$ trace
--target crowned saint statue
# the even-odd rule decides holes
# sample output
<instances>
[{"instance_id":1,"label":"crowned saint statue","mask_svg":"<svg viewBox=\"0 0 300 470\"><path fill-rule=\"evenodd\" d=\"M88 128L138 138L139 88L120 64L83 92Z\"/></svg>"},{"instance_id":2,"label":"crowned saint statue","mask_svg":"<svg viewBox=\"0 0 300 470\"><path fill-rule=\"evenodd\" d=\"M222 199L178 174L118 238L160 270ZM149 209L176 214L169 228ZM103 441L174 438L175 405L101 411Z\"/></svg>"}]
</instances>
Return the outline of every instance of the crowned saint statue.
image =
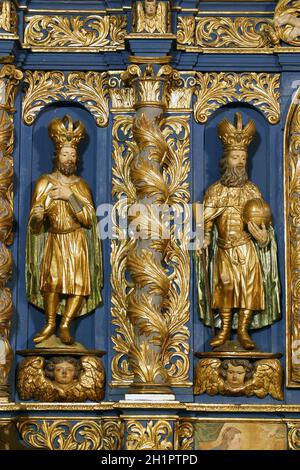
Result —
<instances>
[{"instance_id":1,"label":"crowned saint statue","mask_svg":"<svg viewBox=\"0 0 300 470\"><path fill-rule=\"evenodd\" d=\"M33 193L27 231L26 264L26 285L29 301L45 311L47 324L34 338L34 343L43 343L56 332L56 314L62 315L59 331L60 342L68 345L74 342L70 332L71 321L77 316L89 313L101 303L102 271L101 246L98 234L96 214L90 190L84 179L76 175L78 160L77 147L80 141L85 135L85 128L80 121L74 122L68 114L62 119L53 119L48 127L49 135L55 146L54 169L52 173L43 175L37 180Z\"/></svg>"},{"instance_id":2,"label":"crowned saint statue","mask_svg":"<svg viewBox=\"0 0 300 470\"><path fill-rule=\"evenodd\" d=\"M204 199L204 241L197 251L196 260L198 298L200 316L205 325L220 328L219 333L210 341L212 348L223 347L229 341L232 329L237 329L237 336L240 346L246 350L256 349L256 345L249 335L249 328L260 328L270 325L280 318L280 288L277 263L277 249L273 227L271 221L271 211L257 186L248 179L247 170L247 149L256 132L255 122L251 120L243 127L241 114L236 112L234 125L226 119L222 120L218 127L218 134L224 148L224 153L220 162L221 178L207 189Z\"/></svg>"}]
</instances>

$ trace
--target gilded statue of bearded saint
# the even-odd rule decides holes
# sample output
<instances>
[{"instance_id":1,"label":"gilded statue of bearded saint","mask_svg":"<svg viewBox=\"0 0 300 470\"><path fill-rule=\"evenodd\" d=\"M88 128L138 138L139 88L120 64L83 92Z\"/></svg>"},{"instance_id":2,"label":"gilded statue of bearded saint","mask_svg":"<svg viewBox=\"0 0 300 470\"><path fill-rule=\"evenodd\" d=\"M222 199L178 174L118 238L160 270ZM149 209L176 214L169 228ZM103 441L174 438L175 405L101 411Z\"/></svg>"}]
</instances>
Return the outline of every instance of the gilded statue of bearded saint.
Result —
<instances>
[{"instance_id":1,"label":"gilded statue of bearded saint","mask_svg":"<svg viewBox=\"0 0 300 470\"><path fill-rule=\"evenodd\" d=\"M277 264L277 249L269 206L263 201L261 193L255 184L249 181L246 169L247 161L247 148L256 133L255 122L251 119L243 129L241 113L235 113L235 126L225 118L218 126L218 134L224 148L224 153L220 162L221 178L206 190L204 201L204 239L202 248L196 254L197 282L200 316L206 326L217 326L221 330L210 342L212 347L220 347L230 339L231 328L237 329L238 341L244 349L250 350L256 347L248 332L249 328L260 328L271 324L280 318L280 289ZM260 216L269 211L269 222L255 222L255 212ZM204 266L203 255L209 250L210 261Z\"/></svg>"},{"instance_id":2,"label":"gilded statue of bearded saint","mask_svg":"<svg viewBox=\"0 0 300 470\"><path fill-rule=\"evenodd\" d=\"M78 159L77 146L79 142L85 135L85 128L80 121L74 122L68 114L62 119L53 119L48 127L49 135L55 146L54 169L52 173L42 175L36 182L33 194L27 230L26 275L26 285L28 298L34 305L45 310L47 324L34 338L35 344L45 341L55 332L57 312L62 315L59 332L60 341L71 345L74 341L70 332L70 325L74 317L88 313L97 307L101 301L102 273L101 247L97 229L97 220L92 198L88 185L82 178L76 175Z\"/></svg>"}]
</instances>

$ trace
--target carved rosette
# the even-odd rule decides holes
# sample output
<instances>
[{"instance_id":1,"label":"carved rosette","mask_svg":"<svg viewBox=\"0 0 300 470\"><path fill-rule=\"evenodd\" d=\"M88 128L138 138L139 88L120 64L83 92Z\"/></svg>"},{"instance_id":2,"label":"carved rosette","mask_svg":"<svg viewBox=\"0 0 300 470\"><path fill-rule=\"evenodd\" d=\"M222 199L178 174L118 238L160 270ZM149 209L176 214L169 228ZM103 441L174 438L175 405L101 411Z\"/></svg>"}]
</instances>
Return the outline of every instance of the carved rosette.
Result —
<instances>
[{"instance_id":1,"label":"carved rosette","mask_svg":"<svg viewBox=\"0 0 300 470\"><path fill-rule=\"evenodd\" d=\"M47 450L121 450L123 446L124 424L117 418L112 417L108 419L96 419L98 420L83 419L77 422L69 418L61 419L21 419L17 421L17 427L22 439L26 445L32 448Z\"/></svg>"},{"instance_id":2,"label":"carved rosette","mask_svg":"<svg viewBox=\"0 0 300 470\"><path fill-rule=\"evenodd\" d=\"M187 155L189 150L189 133L188 116L173 116L166 118L161 117L162 107L167 98L168 81L173 73L170 66L162 66L155 75L152 65L145 66L143 72L140 66L132 65L122 77L133 85L137 117L117 116L114 126L114 168L113 195L117 197L114 221L118 220L118 215L128 213L131 227L139 225L139 236L129 233L129 240L114 240L112 248L113 323L116 327L116 335L113 339L116 354L112 365L114 385L126 385L134 381L133 388L161 392L165 384L182 385L187 381L189 366L188 354L189 348L189 334L186 324L189 318L189 282L189 256L184 238L177 240L172 232L164 238L165 226L171 205L175 204L178 210L185 211L189 196L187 180L190 166ZM120 224L116 223L116 235L120 238ZM158 214L155 208L159 206L164 209ZM130 275L131 282L126 275L127 270Z\"/></svg>"},{"instance_id":3,"label":"carved rosette","mask_svg":"<svg viewBox=\"0 0 300 470\"><path fill-rule=\"evenodd\" d=\"M12 257L9 247L13 241L13 159L12 154L14 146L14 124L13 115L15 111L14 106L14 102L19 82L23 76L22 72L12 65L4 65L0 71L0 208L0 313L0 332L1 350L4 351L5 358L4 363L0 365L0 401L8 401L7 381L12 362L12 350L9 341L10 328L13 309L11 291L7 286L12 270Z\"/></svg>"},{"instance_id":4,"label":"carved rosette","mask_svg":"<svg viewBox=\"0 0 300 470\"><path fill-rule=\"evenodd\" d=\"M95 117L98 127L103 127L107 125L109 116L108 101L109 96L107 74L106 72L73 72L66 74L61 71L47 72L49 71L26 71L25 75L26 93L23 102L23 121L28 125L32 125L40 111L47 105L54 102L65 100L74 101L82 104Z\"/></svg>"}]
</instances>

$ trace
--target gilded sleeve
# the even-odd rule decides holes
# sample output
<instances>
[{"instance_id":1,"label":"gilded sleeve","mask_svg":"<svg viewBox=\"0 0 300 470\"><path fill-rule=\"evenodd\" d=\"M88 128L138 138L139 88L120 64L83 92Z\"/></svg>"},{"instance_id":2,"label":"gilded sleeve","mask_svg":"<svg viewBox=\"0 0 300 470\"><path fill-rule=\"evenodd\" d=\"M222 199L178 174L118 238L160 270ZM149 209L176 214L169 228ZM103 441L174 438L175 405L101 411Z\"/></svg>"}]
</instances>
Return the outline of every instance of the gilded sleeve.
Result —
<instances>
[{"instance_id":1,"label":"gilded sleeve","mask_svg":"<svg viewBox=\"0 0 300 470\"><path fill-rule=\"evenodd\" d=\"M39 234L42 228L44 223L44 219L38 221L34 216L33 212L36 207L40 205L44 206L45 200L45 194L47 186L47 180L45 176L41 176L37 181L33 192L30 211L28 224L31 230L35 234Z\"/></svg>"}]
</instances>

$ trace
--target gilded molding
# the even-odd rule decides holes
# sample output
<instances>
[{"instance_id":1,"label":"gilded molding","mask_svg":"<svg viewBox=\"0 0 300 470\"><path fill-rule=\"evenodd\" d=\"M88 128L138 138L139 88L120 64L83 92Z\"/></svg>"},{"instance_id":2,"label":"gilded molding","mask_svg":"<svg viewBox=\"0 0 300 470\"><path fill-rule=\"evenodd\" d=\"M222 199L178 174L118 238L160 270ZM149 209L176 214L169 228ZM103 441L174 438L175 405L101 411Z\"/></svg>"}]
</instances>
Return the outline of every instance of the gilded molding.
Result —
<instances>
[{"instance_id":1,"label":"gilded molding","mask_svg":"<svg viewBox=\"0 0 300 470\"><path fill-rule=\"evenodd\" d=\"M213 17L213 16L197 18L193 16L178 16L177 34L178 48L188 50L190 46L201 48L250 48L261 49L273 47L276 35L272 20L267 18L247 17L239 17L235 18L227 17Z\"/></svg>"},{"instance_id":2,"label":"gilded molding","mask_svg":"<svg viewBox=\"0 0 300 470\"><path fill-rule=\"evenodd\" d=\"M201 123L205 123L210 115L221 106L235 101L248 103L258 108L266 117L270 124L277 124L280 119L280 74L276 74L249 72L239 74L235 73L222 72L200 73L195 74L196 84L196 88L195 92L197 99L194 105L194 115L197 122Z\"/></svg>"},{"instance_id":3,"label":"gilded molding","mask_svg":"<svg viewBox=\"0 0 300 470\"><path fill-rule=\"evenodd\" d=\"M7 381L10 370L12 364L13 354L9 339L13 307L11 290L6 286L11 276L13 262L11 253L9 247L13 242L13 159L12 154L14 147L14 123L13 114L15 111L14 106L14 102L19 82L23 76L22 72L13 65L4 65L0 71L0 203L1 207L0 216L0 329L1 349L4 355L4 361L0 366L0 401L8 401Z\"/></svg>"},{"instance_id":4,"label":"gilded molding","mask_svg":"<svg viewBox=\"0 0 300 470\"><path fill-rule=\"evenodd\" d=\"M151 421L147 422L146 426L141 422L132 420L126 423L126 430L127 434L126 439L126 450L171 450L174 448L173 443L173 430L170 422L162 419L156 422Z\"/></svg>"},{"instance_id":5,"label":"gilded molding","mask_svg":"<svg viewBox=\"0 0 300 470\"><path fill-rule=\"evenodd\" d=\"M73 72L66 74L61 71L55 71L51 72L43 71L26 71L25 76L26 92L23 101L23 108L22 112L23 120L27 125L32 125L38 114L45 106L57 101L66 100L79 102L87 108L95 118L98 126L103 127L107 125L109 116L108 99L109 94L108 89L108 77L106 72L96 72L92 71L86 72Z\"/></svg>"},{"instance_id":6,"label":"gilded molding","mask_svg":"<svg viewBox=\"0 0 300 470\"><path fill-rule=\"evenodd\" d=\"M113 386L122 386L130 384L134 375L127 359L130 352L131 361L139 371L138 374L143 377L143 359L140 355L141 346L136 343L135 328L140 328L147 335L161 331L163 335L162 347L160 359L168 372L168 380L173 385L181 386L188 380L189 361L188 357L189 345L189 334L186 324L189 318L189 285L186 281L189 276L189 255L185 247L185 239L178 243L172 239L167 247L163 240L166 267L162 270L148 252L141 255L136 253L135 239L121 240L117 214L125 214L131 205L137 202L137 186L142 194L153 194L160 198L166 195L161 193L161 188L166 188L169 203L176 202L185 206L189 198L189 189L186 180L189 174L190 164L187 156L189 149L189 116L171 116L160 121L160 131L155 134L157 149L170 149L161 174L150 172L146 175L143 168L131 167L137 151L137 146L148 146L154 137L153 130L143 118L135 125L135 143L132 139L133 117L128 115L115 117L113 128L114 165L113 172L113 196L117 198L114 210L115 229L119 240L113 240L111 257L112 273L111 278L113 294L112 299L113 307L112 311L113 323L116 328L113 342L116 353L112 362ZM130 268L132 279L151 286L164 297L164 313L163 318L151 307L149 297L147 301L143 298L143 306L134 296L134 292L126 277L126 268ZM160 184L153 186L152 177L159 178ZM146 176L145 185L136 185L137 181L143 181ZM156 249L161 242L155 242ZM151 337L147 341L151 343Z\"/></svg>"},{"instance_id":7,"label":"gilded molding","mask_svg":"<svg viewBox=\"0 0 300 470\"><path fill-rule=\"evenodd\" d=\"M83 419L77 422L73 418L57 419L19 418L16 423L17 427L22 439L29 447L37 449L54 450L118 450L122 448L123 442L124 426L120 419L115 418L91 420L89 419Z\"/></svg>"},{"instance_id":8,"label":"gilded molding","mask_svg":"<svg viewBox=\"0 0 300 470\"><path fill-rule=\"evenodd\" d=\"M44 50L63 50L66 52L74 52L74 48L79 52L84 50L98 52L108 50L115 50L124 49L124 44L126 32L126 16L122 15L111 16L107 15L102 16L96 15L81 16L43 15L25 16L26 25L24 33L24 37L23 48L30 48L35 51Z\"/></svg>"},{"instance_id":9,"label":"gilded molding","mask_svg":"<svg viewBox=\"0 0 300 470\"><path fill-rule=\"evenodd\" d=\"M18 18L15 3L11 0L3 0L1 3L0 26L0 30L4 30L7 33L11 33L15 35L17 35L17 26ZM3 34L0 31L0 37L1 39Z\"/></svg>"},{"instance_id":10,"label":"gilded molding","mask_svg":"<svg viewBox=\"0 0 300 470\"><path fill-rule=\"evenodd\" d=\"M296 387L300 387L300 373L299 356L300 334L300 291L299 287L300 283L300 274L299 270L300 262L300 212L299 208L300 192L299 153L300 135L299 137L300 125L300 110L299 101L300 91L298 90L291 105L288 115L285 128L284 149L285 191L285 246L286 254L285 258L286 280L286 285L287 291L291 294L286 296L287 340L287 386Z\"/></svg>"}]
</instances>

